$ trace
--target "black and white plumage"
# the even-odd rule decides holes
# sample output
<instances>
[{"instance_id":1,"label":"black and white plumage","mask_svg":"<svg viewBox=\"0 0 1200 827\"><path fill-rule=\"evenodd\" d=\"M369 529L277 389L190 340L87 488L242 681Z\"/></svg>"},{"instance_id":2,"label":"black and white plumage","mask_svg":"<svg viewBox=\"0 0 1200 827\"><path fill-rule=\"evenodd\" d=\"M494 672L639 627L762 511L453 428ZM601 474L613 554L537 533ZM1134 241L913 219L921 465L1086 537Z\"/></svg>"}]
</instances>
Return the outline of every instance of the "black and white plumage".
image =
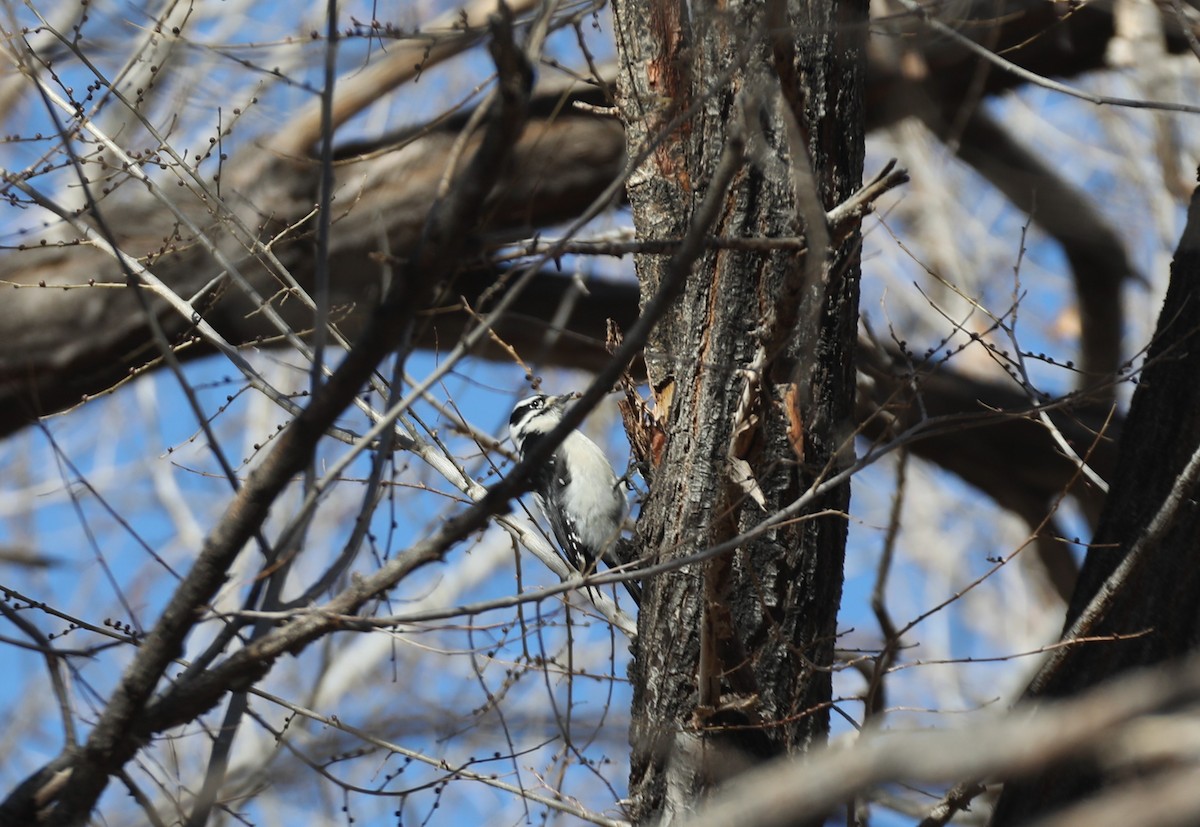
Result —
<instances>
[{"instance_id":1,"label":"black and white plumage","mask_svg":"<svg viewBox=\"0 0 1200 827\"><path fill-rule=\"evenodd\" d=\"M572 431L557 447L543 466L533 476L535 499L547 520L567 562L582 573L593 573L600 558L611 565L617 560L614 553L625 514L626 502L612 467L599 447L579 431ZM510 418L510 436L523 457L560 422L567 407L578 394L553 396L538 394L522 400L515 407ZM625 583L636 603L639 595L635 584Z\"/></svg>"}]
</instances>

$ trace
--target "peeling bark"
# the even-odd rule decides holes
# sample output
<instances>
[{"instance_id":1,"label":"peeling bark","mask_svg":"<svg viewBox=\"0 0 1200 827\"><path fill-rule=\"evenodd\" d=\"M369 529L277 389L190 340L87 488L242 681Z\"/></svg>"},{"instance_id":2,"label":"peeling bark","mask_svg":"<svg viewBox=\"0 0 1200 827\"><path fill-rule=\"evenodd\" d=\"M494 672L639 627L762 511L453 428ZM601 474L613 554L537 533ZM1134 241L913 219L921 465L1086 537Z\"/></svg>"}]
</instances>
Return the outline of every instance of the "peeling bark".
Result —
<instances>
[{"instance_id":1,"label":"peeling bark","mask_svg":"<svg viewBox=\"0 0 1200 827\"><path fill-rule=\"evenodd\" d=\"M644 555L659 560L678 558L730 539L790 502L820 477L841 465L852 448L853 358L858 289L857 233L811 262L798 253L711 252L696 266L675 309L656 329L644 358L667 437L666 449L639 521L637 540ZM732 129L746 129L752 156L730 190L715 236L731 237L828 236L823 214L855 190L862 175L866 3L798 3L768 10L770 3L742 2L688 19L682 6L659 0L660 10L647 15L639 4L614 4L623 71L618 79L618 104L626 122L630 156L664 138L627 183L639 239L665 239L682 235ZM798 522L746 543L730 555L647 582L631 674L634 687L631 788L634 821L668 823L686 812L723 779L772 755L802 751L825 738L832 656L846 526L843 517L834 515ZM643 296L661 280L660 260L644 255L636 259ZM849 488L841 488L820 505L837 513L848 505ZM774 49L762 32L773 29L795 49ZM802 445L793 443L794 426L802 422Z\"/></svg>"}]
</instances>

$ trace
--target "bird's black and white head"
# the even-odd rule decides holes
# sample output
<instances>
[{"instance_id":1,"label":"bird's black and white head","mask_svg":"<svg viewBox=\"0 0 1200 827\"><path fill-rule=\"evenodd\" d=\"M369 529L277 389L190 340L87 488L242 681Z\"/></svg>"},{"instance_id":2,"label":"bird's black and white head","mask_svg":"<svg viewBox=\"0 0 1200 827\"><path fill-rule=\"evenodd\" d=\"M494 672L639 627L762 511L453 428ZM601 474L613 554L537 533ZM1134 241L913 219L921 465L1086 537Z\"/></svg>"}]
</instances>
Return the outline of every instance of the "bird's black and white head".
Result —
<instances>
[{"instance_id":1,"label":"bird's black and white head","mask_svg":"<svg viewBox=\"0 0 1200 827\"><path fill-rule=\"evenodd\" d=\"M577 393L569 393L558 396L553 396L537 393L518 402L511 415L509 425L511 438L519 450L524 448L525 442L530 436L547 434L560 422L570 402L579 397Z\"/></svg>"}]
</instances>

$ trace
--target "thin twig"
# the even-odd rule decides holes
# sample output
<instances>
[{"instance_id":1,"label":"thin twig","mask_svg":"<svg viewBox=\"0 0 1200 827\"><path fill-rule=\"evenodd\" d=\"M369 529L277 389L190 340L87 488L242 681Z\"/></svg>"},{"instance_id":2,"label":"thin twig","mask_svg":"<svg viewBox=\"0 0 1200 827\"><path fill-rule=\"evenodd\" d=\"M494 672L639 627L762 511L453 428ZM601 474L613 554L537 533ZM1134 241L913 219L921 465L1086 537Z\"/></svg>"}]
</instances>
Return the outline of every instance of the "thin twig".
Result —
<instances>
[{"instance_id":1,"label":"thin twig","mask_svg":"<svg viewBox=\"0 0 1200 827\"><path fill-rule=\"evenodd\" d=\"M928 8L912 0L897 0L901 5L939 33L949 38L990 63L1028 83L1098 105L1106 105L1137 109L1145 109L1200 114L1200 106L1188 104L1145 100L1099 95L1085 91L1045 77L1005 59L932 16Z\"/></svg>"}]
</instances>

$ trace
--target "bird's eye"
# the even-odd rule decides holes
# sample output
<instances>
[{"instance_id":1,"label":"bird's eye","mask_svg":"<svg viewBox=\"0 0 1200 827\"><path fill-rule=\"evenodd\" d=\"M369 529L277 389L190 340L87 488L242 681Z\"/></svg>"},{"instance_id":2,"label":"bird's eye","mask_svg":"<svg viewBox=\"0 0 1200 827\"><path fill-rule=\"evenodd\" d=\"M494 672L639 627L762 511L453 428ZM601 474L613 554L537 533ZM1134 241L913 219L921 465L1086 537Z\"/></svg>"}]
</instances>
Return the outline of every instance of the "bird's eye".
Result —
<instances>
[{"instance_id":1,"label":"bird's eye","mask_svg":"<svg viewBox=\"0 0 1200 827\"><path fill-rule=\"evenodd\" d=\"M542 398L538 398L532 401L531 407L535 410L541 409L544 405L544 401Z\"/></svg>"}]
</instances>

